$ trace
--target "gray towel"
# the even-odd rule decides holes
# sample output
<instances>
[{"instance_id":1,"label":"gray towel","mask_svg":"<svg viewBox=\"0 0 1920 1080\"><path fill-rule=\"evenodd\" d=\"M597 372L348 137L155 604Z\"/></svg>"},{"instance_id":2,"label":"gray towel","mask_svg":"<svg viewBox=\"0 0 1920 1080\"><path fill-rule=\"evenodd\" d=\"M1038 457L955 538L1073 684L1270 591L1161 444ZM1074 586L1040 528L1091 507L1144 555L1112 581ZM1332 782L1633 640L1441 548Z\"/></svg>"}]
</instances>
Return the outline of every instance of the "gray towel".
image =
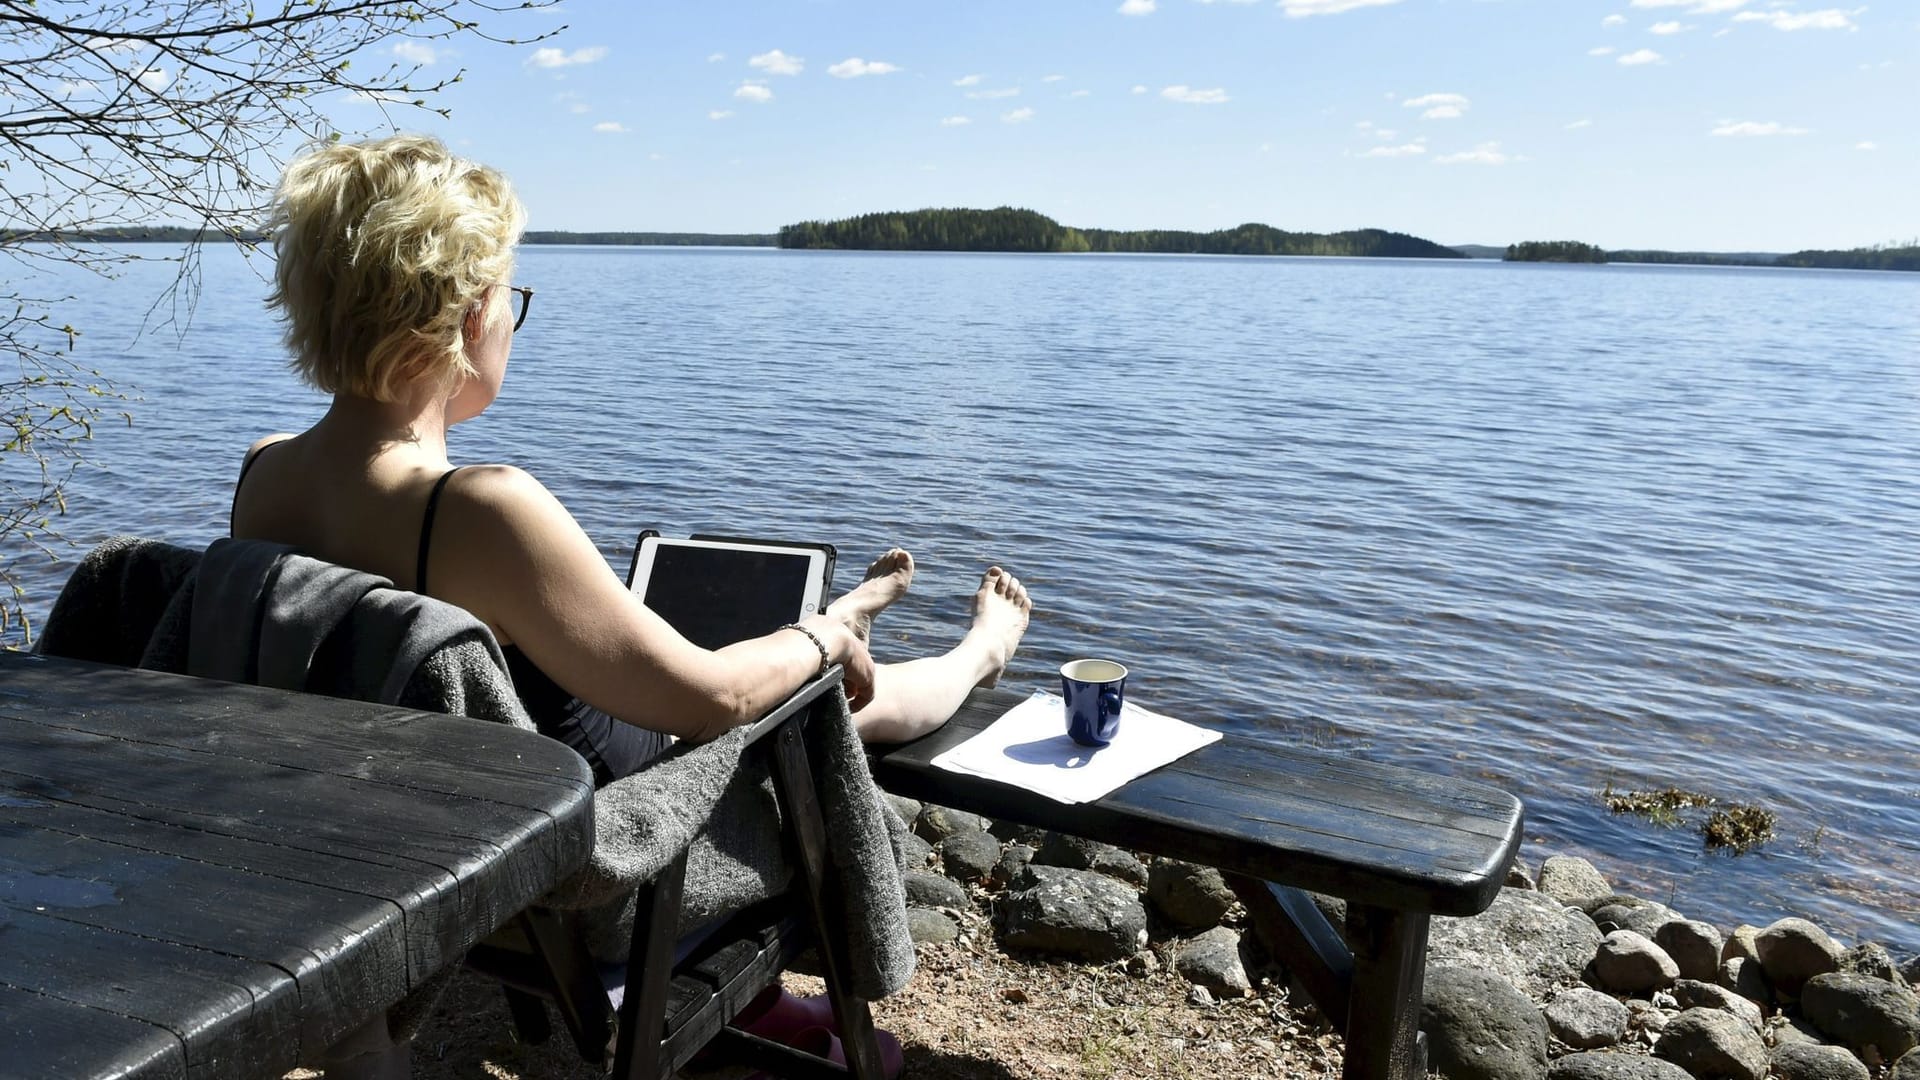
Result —
<instances>
[{"instance_id":1,"label":"gray towel","mask_svg":"<svg viewBox=\"0 0 1920 1080\"><path fill-rule=\"evenodd\" d=\"M193 582L186 670L190 674L498 721L532 731L534 726L514 693L501 651L488 628L465 610L429 597L395 589L389 580L306 557L285 546L258 541L222 539L208 547Z\"/></svg>"},{"instance_id":2,"label":"gray towel","mask_svg":"<svg viewBox=\"0 0 1920 1080\"><path fill-rule=\"evenodd\" d=\"M60 593L33 648L40 653L115 665L185 673L185 642L156 642L156 633L171 605L193 577L201 553L166 543L119 535L100 543L79 562ZM180 658L178 666L141 662L154 645Z\"/></svg>"},{"instance_id":3,"label":"gray towel","mask_svg":"<svg viewBox=\"0 0 1920 1080\"><path fill-rule=\"evenodd\" d=\"M747 729L740 728L700 745L681 744L642 772L615 782L596 793L596 845L590 867L545 898L556 907L585 907L589 946L600 960L624 960L634 919L634 898L621 884L655 877L683 847L689 850L681 929L688 930L783 890L793 873L781 842L778 807L767 770L739 768ZM875 1000L900 990L914 972L915 952L907 927L901 869L905 825L879 795L843 695L836 690L833 707L806 728L805 748L829 841L827 872L839 889L842 909L828 920L845 928L851 986L860 996Z\"/></svg>"}]
</instances>

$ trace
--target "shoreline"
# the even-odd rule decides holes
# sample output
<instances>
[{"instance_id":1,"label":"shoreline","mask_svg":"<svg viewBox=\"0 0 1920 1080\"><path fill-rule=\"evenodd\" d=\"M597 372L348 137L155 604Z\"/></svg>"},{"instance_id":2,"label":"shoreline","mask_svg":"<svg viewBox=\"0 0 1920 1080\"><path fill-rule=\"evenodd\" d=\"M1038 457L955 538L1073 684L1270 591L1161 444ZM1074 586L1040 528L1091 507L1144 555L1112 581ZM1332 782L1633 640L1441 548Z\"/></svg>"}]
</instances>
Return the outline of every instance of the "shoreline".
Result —
<instances>
[{"instance_id":1,"label":"shoreline","mask_svg":"<svg viewBox=\"0 0 1920 1080\"><path fill-rule=\"evenodd\" d=\"M919 965L906 989L872 1005L875 1021L902 1039L909 1077L924 1080L1005 1080L1014 1076L1339 1078L1343 1042L1263 945L1216 872L1166 859L1143 861L1134 853L888 796L914 827L906 883ZM1920 1080L1920 957L1893 956L1869 941L1847 947L1804 918L1719 929L1654 900L1621 894L1583 858L1549 855L1536 870L1518 859L1502 892L1481 916L1433 919L1423 1015L1431 1071L1454 1080L1591 1080L1602 1077L1695 1080L1829 1077ZM537 1048L518 1043L497 986L463 970L415 1043L415 1075L423 1080L486 1076L501 1080L584 1080L601 1074L579 1060L563 1030ZM1033 941L1018 899L1041 877L1100 882L1116 904L1139 903L1148 931L1098 955L1008 948L1009 931ZM819 980L790 972L784 981L795 994L821 993ZM690 1080L737 1080L742 1070L687 1071ZM1314 898L1337 927L1341 902ZM1856 1019L1879 1008L1878 1028Z\"/></svg>"}]
</instances>

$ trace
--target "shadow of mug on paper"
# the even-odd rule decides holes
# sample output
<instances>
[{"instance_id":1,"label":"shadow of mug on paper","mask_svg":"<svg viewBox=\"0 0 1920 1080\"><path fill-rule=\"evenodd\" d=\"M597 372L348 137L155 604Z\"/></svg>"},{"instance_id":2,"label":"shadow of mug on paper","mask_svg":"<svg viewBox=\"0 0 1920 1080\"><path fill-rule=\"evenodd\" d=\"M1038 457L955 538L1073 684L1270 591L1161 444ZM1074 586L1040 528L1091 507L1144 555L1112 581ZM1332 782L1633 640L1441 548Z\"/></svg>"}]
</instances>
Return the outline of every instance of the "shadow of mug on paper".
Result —
<instances>
[{"instance_id":1,"label":"shadow of mug on paper","mask_svg":"<svg viewBox=\"0 0 1920 1080\"><path fill-rule=\"evenodd\" d=\"M1067 662L1060 668L1068 734L1076 744L1097 748L1107 746L1118 733L1124 700L1124 690L1128 669L1117 662L1097 659L1082 659Z\"/></svg>"},{"instance_id":2,"label":"shadow of mug on paper","mask_svg":"<svg viewBox=\"0 0 1920 1080\"><path fill-rule=\"evenodd\" d=\"M1050 765L1063 769L1075 769L1084 767L1091 762L1093 756L1089 749L1076 744L1066 735L1008 745L1003 751L1006 757L1014 761L1030 765Z\"/></svg>"}]
</instances>

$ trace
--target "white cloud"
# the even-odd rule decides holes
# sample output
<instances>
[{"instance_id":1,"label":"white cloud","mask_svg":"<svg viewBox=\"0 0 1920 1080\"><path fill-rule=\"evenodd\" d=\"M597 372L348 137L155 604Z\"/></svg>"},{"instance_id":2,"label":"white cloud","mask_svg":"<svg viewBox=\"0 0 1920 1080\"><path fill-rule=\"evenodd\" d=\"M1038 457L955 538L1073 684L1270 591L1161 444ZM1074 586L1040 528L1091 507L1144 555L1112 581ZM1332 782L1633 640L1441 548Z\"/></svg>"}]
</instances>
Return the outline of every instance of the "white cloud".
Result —
<instances>
[{"instance_id":1,"label":"white cloud","mask_svg":"<svg viewBox=\"0 0 1920 1080\"><path fill-rule=\"evenodd\" d=\"M603 46L589 46L569 52L555 47L543 47L535 50L524 62L525 66L546 69L552 69L594 63L604 58L609 50Z\"/></svg>"},{"instance_id":2,"label":"white cloud","mask_svg":"<svg viewBox=\"0 0 1920 1080\"><path fill-rule=\"evenodd\" d=\"M1131 93L1135 95L1147 94L1149 91L1147 87L1143 85L1134 85L1131 89Z\"/></svg>"},{"instance_id":3,"label":"white cloud","mask_svg":"<svg viewBox=\"0 0 1920 1080\"><path fill-rule=\"evenodd\" d=\"M1878 144L1869 140L1856 143L1854 149L1862 151L1874 151L1879 149Z\"/></svg>"},{"instance_id":4,"label":"white cloud","mask_svg":"<svg viewBox=\"0 0 1920 1080\"><path fill-rule=\"evenodd\" d=\"M569 107L569 111L576 115L584 114L591 111L591 107L582 102L574 102Z\"/></svg>"},{"instance_id":5,"label":"white cloud","mask_svg":"<svg viewBox=\"0 0 1920 1080\"><path fill-rule=\"evenodd\" d=\"M1024 122L1033 118L1035 111L1032 107L1022 107L1003 114L1001 118L1003 122L1011 124Z\"/></svg>"},{"instance_id":6,"label":"white cloud","mask_svg":"<svg viewBox=\"0 0 1920 1080\"><path fill-rule=\"evenodd\" d=\"M1859 28L1850 17L1864 8L1851 13L1835 9L1824 9L1810 12L1790 12L1777 10L1765 12L1743 11L1733 17L1736 22L1764 22L1781 31L1855 29Z\"/></svg>"},{"instance_id":7,"label":"white cloud","mask_svg":"<svg viewBox=\"0 0 1920 1080\"><path fill-rule=\"evenodd\" d=\"M1631 7L1643 9L1658 9L1680 7L1686 8L1688 14L1720 14L1737 10L1747 5L1751 0L1631 0Z\"/></svg>"},{"instance_id":8,"label":"white cloud","mask_svg":"<svg viewBox=\"0 0 1920 1080\"><path fill-rule=\"evenodd\" d=\"M111 37L93 37L83 43L83 47L98 53L128 53L137 52L148 47L145 42Z\"/></svg>"},{"instance_id":9,"label":"white cloud","mask_svg":"<svg viewBox=\"0 0 1920 1080\"><path fill-rule=\"evenodd\" d=\"M1661 62L1662 55L1653 50L1644 48L1620 56L1615 60L1618 64L1626 66L1641 66Z\"/></svg>"},{"instance_id":10,"label":"white cloud","mask_svg":"<svg viewBox=\"0 0 1920 1080\"><path fill-rule=\"evenodd\" d=\"M138 73L135 77L138 82L151 92L158 93L166 89L173 81L173 74L164 68L154 67L148 67Z\"/></svg>"},{"instance_id":11,"label":"white cloud","mask_svg":"<svg viewBox=\"0 0 1920 1080\"><path fill-rule=\"evenodd\" d=\"M1678 34L1693 28L1689 25L1684 24L1676 20L1670 20L1653 24L1649 29L1652 34L1664 36Z\"/></svg>"},{"instance_id":12,"label":"white cloud","mask_svg":"<svg viewBox=\"0 0 1920 1080\"><path fill-rule=\"evenodd\" d=\"M439 55L434 47L424 42L409 40L404 40L393 45L392 50L393 55L404 61L420 65L430 65L438 59Z\"/></svg>"},{"instance_id":13,"label":"white cloud","mask_svg":"<svg viewBox=\"0 0 1920 1080\"><path fill-rule=\"evenodd\" d=\"M1798 136L1808 134L1808 129L1784 125L1778 122L1724 121L1709 133L1717 137L1745 137Z\"/></svg>"},{"instance_id":14,"label":"white cloud","mask_svg":"<svg viewBox=\"0 0 1920 1080\"><path fill-rule=\"evenodd\" d=\"M1568 131L1579 130L1591 127L1594 123L1589 119L1584 118L1564 125L1563 129Z\"/></svg>"},{"instance_id":15,"label":"white cloud","mask_svg":"<svg viewBox=\"0 0 1920 1080\"><path fill-rule=\"evenodd\" d=\"M1613 27L1623 25L1628 21L1625 16L1616 13L1606 16L1600 24L1604 27Z\"/></svg>"},{"instance_id":16,"label":"white cloud","mask_svg":"<svg viewBox=\"0 0 1920 1080\"><path fill-rule=\"evenodd\" d=\"M1050 74L1042 77L1041 82L1046 83L1053 83L1062 81L1067 77L1059 74Z\"/></svg>"},{"instance_id":17,"label":"white cloud","mask_svg":"<svg viewBox=\"0 0 1920 1080\"><path fill-rule=\"evenodd\" d=\"M66 100L84 94L90 93L98 89L98 85L90 80L63 80L54 88L54 96Z\"/></svg>"},{"instance_id":18,"label":"white cloud","mask_svg":"<svg viewBox=\"0 0 1920 1080\"><path fill-rule=\"evenodd\" d=\"M717 121L726 119L734 115L733 110L717 109L709 111L708 116L710 120Z\"/></svg>"},{"instance_id":19,"label":"white cloud","mask_svg":"<svg viewBox=\"0 0 1920 1080\"><path fill-rule=\"evenodd\" d=\"M970 99L983 100L995 100L1018 96L1021 92L1018 87L999 89L975 91L968 92L965 96Z\"/></svg>"},{"instance_id":20,"label":"white cloud","mask_svg":"<svg viewBox=\"0 0 1920 1080\"><path fill-rule=\"evenodd\" d=\"M1470 101L1466 96L1455 93L1432 93L1405 100L1402 104L1406 107L1423 109L1422 117L1426 119L1457 119L1463 116L1470 107Z\"/></svg>"},{"instance_id":21,"label":"white cloud","mask_svg":"<svg viewBox=\"0 0 1920 1080\"><path fill-rule=\"evenodd\" d=\"M1616 50L1610 46L1598 46L1588 50L1588 55L1598 57L1602 57L1612 55Z\"/></svg>"},{"instance_id":22,"label":"white cloud","mask_svg":"<svg viewBox=\"0 0 1920 1080\"><path fill-rule=\"evenodd\" d=\"M804 66L804 59L788 55L777 48L767 52L750 57L748 63L750 67L764 71L771 75L784 75L788 76L800 74Z\"/></svg>"},{"instance_id":23,"label":"white cloud","mask_svg":"<svg viewBox=\"0 0 1920 1080\"><path fill-rule=\"evenodd\" d=\"M853 57L828 67L828 73L836 78L849 79L870 75L883 75L897 72L902 69L894 64L882 61L866 61L857 57Z\"/></svg>"},{"instance_id":24,"label":"white cloud","mask_svg":"<svg viewBox=\"0 0 1920 1080\"><path fill-rule=\"evenodd\" d=\"M963 115L955 115L942 118L939 122L942 127L951 127L968 125L973 122L970 117Z\"/></svg>"},{"instance_id":25,"label":"white cloud","mask_svg":"<svg viewBox=\"0 0 1920 1080\"><path fill-rule=\"evenodd\" d=\"M1396 158L1426 154L1427 148L1418 141L1396 146L1378 146L1370 149L1359 156L1369 158Z\"/></svg>"},{"instance_id":26,"label":"white cloud","mask_svg":"<svg viewBox=\"0 0 1920 1080\"><path fill-rule=\"evenodd\" d=\"M754 82L746 82L733 91L734 98L759 104L764 104L772 100L774 96L772 91L764 85Z\"/></svg>"},{"instance_id":27,"label":"white cloud","mask_svg":"<svg viewBox=\"0 0 1920 1080\"><path fill-rule=\"evenodd\" d=\"M1077 89L1069 93L1068 97L1073 98L1083 98L1091 95L1092 91L1085 89Z\"/></svg>"},{"instance_id":28,"label":"white cloud","mask_svg":"<svg viewBox=\"0 0 1920 1080\"><path fill-rule=\"evenodd\" d=\"M1361 8L1396 4L1400 0L1281 0L1281 5L1287 17L1294 18L1338 14Z\"/></svg>"},{"instance_id":29,"label":"white cloud","mask_svg":"<svg viewBox=\"0 0 1920 1080\"><path fill-rule=\"evenodd\" d=\"M614 121L606 121L594 124L593 131L600 133L626 133L630 131L622 123Z\"/></svg>"},{"instance_id":30,"label":"white cloud","mask_svg":"<svg viewBox=\"0 0 1920 1080\"><path fill-rule=\"evenodd\" d=\"M957 87L970 87L978 84L982 81L983 76L979 74L969 74L953 81L953 85Z\"/></svg>"},{"instance_id":31,"label":"white cloud","mask_svg":"<svg viewBox=\"0 0 1920 1080\"><path fill-rule=\"evenodd\" d=\"M1397 133L1394 129L1380 128L1375 128L1372 133L1377 138L1384 140L1391 140L1397 137Z\"/></svg>"},{"instance_id":32,"label":"white cloud","mask_svg":"<svg viewBox=\"0 0 1920 1080\"><path fill-rule=\"evenodd\" d=\"M1199 89L1181 85L1165 87L1160 93L1163 98L1172 101L1189 104L1219 104L1231 100L1223 88Z\"/></svg>"},{"instance_id":33,"label":"white cloud","mask_svg":"<svg viewBox=\"0 0 1920 1080\"><path fill-rule=\"evenodd\" d=\"M1130 16L1143 16L1153 13L1157 7L1156 0L1123 0L1122 4L1116 9L1119 14Z\"/></svg>"},{"instance_id":34,"label":"white cloud","mask_svg":"<svg viewBox=\"0 0 1920 1080\"><path fill-rule=\"evenodd\" d=\"M1448 165L1467 164L1498 166L1525 159L1501 151L1499 142L1486 142L1478 145L1474 149L1441 156L1434 159L1436 164Z\"/></svg>"}]
</instances>

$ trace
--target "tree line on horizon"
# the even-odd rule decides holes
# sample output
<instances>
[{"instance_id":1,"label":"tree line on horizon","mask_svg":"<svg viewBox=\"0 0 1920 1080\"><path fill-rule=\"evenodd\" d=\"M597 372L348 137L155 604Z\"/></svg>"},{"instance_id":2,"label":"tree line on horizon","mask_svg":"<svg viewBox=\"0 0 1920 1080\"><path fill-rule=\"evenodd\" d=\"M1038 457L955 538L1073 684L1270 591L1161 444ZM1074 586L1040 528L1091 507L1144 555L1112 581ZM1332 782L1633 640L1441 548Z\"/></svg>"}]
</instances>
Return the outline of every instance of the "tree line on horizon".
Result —
<instances>
[{"instance_id":1,"label":"tree line on horizon","mask_svg":"<svg viewBox=\"0 0 1920 1080\"><path fill-rule=\"evenodd\" d=\"M1217 231L1084 229L1065 226L1047 216L1028 209L1001 207L990 210L956 208L876 213L829 221L807 221L782 227L776 240L782 249L913 250L1036 253L1133 253L1463 258L1460 252L1417 237L1373 228L1328 234L1291 232L1255 222Z\"/></svg>"},{"instance_id":2,"label":"tree line on horizon","mask_svg":"<svg viewBox=\"0 0 1920 1080\"><path fill-rule=\"evenodd\" d=\"M1503 261L1583 263L1628 263L1693 265L1748 266L1896 271L1920 271L1920 238L1906 243L1885 244L1845 250L1804 250L1788 254L1679 252L1655 250L1608 250L1575 241L1531 241L1507 246Z\"/></svg>"},{"instance_id":3,"label":"tree line on horizon","mask_svg":"<svg viewBox=\"0 0 1920 1080\"><path fill-rule=\"evenodd\" d=\"M1034 211L1002 208L993 211L945 210L868 215L831 222L807 222L784 227L779 233L603 232L528 231L521 239L533 245L660 246L732 246L898 250L1301 255L1465 258L1467 253L1405 234L1371 229L1326 234L1294 233L1255 223L1207 233L1163 230L1124 231L1068 228ZM1758 252L1706 252L1604 248L1576 241L1529 241L1506 246L1503 261L1788 267L1920 272L1920 239L1849 249L1811 249L1785 254ZM229 232L173 226L119 226L80 230L0 230L0 245L34 242L183 243L223 242L264 243L269 238L257 229Z\"/></svg>"},{"instance_id":4,"label":"tree line on horizon","mask_svg":"<svg viewBox=\"0 0 1920 1080\"><path fill-rule=\"evenodd\" d=\"M235 241L259 244L270 239L262 230L250 229L231 234L203 229L157 225L153 226L129 226L67 231L41 230L0 230L0 243L80 241L84 242L139 243L146 242L193 243ZM527 244L698 246L775 246L775 234L720 234L681 232L594 232L528 231L520 239Z\"/></svg>"}]
</instances>

